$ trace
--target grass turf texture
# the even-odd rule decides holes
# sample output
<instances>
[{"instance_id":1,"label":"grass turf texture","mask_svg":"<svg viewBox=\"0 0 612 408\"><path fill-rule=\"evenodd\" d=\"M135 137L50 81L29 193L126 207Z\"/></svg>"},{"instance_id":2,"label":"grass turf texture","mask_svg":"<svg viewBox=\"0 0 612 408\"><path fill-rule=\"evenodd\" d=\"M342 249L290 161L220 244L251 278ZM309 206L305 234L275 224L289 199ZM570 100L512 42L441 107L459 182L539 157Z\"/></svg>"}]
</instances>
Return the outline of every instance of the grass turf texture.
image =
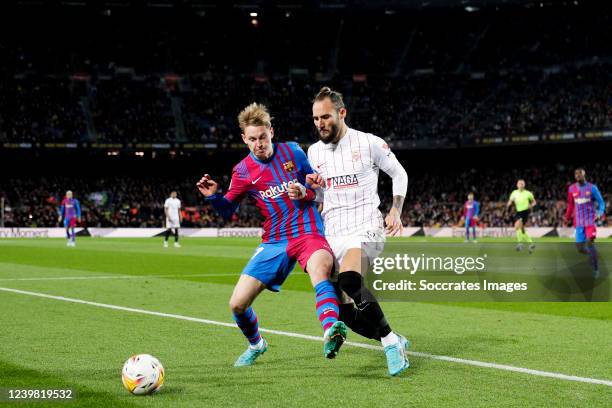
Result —
<instances>
[{"instance_id":1,"label":"grass turf texture","mask_svg":"<svg viewBox=\"0 0 612 408\"><path fill-rule=\"evenodd\" d=\"M264 334L272 347L252 368L234 369L231 364L247 345L238 329L144 315L10 293L0 292L2 339L0 345L0 387L38 388L75 387L78 398L65 406L161 406L323 406L332 401L341 406L612 406L612 387L560 380L411 356L412 367L399 378L388 378L383 352L346 346L335 361L322 358L322 343L272 334ZM66 248L62 239L0 239L0 286L110 304L232 323L227 303L237 276L257 245L257 239L182 239L183 248L161 248L161 239L103 239L79 238L76 248ZM409 303L389 302L382 305L394 329L410 338L417 351L608 380L612 379L612 303ZM314 295L307 277L297 268L279 294L263 293L254 305L262 327L317 336L322 333L314 311ZM120 376L121 365L130 355L147 352L159 358L167 370L166 384L157 396L133 397L122 388ZM128 279L31 280L8 279L120 276ZM22 403L15 406L58 406L56 402ZM375 344L356 335L349 332L349 340Z\"/></svg>"}]
</instances>

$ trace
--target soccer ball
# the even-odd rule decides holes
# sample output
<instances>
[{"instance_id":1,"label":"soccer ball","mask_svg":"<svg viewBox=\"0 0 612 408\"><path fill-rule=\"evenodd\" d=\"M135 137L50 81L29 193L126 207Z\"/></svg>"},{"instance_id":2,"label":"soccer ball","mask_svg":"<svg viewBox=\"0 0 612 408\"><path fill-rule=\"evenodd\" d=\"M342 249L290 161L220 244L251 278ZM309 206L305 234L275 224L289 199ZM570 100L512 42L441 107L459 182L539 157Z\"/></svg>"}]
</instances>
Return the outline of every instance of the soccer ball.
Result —
<instances>
[{"instance_id":1,"label":"soccer ball","mask_svg":"<svg viewBox=\"0 0 612 408\"><path fill-rule=\"evenodd\" d=\"M131 393L137 395L144 395L157 392L162 386L164 382L165 374L164 368L158 359L148 354L140 354L130 357L125 363L122 372L122 382L126 389Z\"/></svg>"}]
</instances>

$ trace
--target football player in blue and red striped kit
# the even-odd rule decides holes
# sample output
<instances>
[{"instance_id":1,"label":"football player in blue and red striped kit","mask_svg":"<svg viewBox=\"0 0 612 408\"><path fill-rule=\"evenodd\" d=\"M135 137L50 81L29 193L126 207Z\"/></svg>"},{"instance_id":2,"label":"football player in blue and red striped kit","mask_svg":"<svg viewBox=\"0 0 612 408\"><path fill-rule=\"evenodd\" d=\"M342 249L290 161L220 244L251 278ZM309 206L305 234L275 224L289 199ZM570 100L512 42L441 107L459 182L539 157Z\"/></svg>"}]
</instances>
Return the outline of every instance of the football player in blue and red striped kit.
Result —
<instances>
[{"instance_id":1,"label":"football player in blue and red striped kit","mask_svg":"<svg viewBox=\"0 0 612 408\"><path fill-rule=\"evenodd\" d=\"M197 183L197 187L211 205L227 220L231 217L244 197L251 199L265 218L262 241L243 270L230 299L230 305L235 321L249 342L249 347L237 360L234 365L238 367L251 365L269 348L266 340L261 337L258 328L258 319L251 305L260 293L265 289L278 292L297 261L308 274L316 293L316 312L324 331L324 356L334 359L346 337L348 327L338 319L339 310L337 293L329 279L334 261L332 252L324 236L323 222L314 202L315 192L305 186L305 176L313 172L306 155L297 143L272 143L273 133L270 116L265 106L254 103L246 107L238 117L244 143L249 147L250 153L234 167L230 185L225 195L218 194L218 184L207 174ZM299 195L289 194L290 185L300 186Z\"/></svg>"},{"instance_id":2,"label":"football player in blue and red striped kit","mask_svg":"<svg viewBox=\"0 0 612 408\"><path fill-rule=\"evenodd\" d=\"M75 247L76 243L76 236L75 231L76 223L80 222L81 210L79 201L73 197L72 191L68 190L62 201L58 212L59 214L58 220L59 222L63 221L64 228L66 229L67 241L67 246Z\"/></svg>"},{"instance_id":3,"label":"football player in blue and red striped kit","mask_svg":"<svg viewBox=\"0 0 612 408\"><path fill-rule=\"evenodd\" d=\"M472 228L473 238L473 242L476 243L476 228L480 211L480 207L479 202L474 200L474 194L469 192L468 199L464 205L463 215L465 220L465 229L466 237L465 242L469 242L470 232L470 228Z\"/></svg>"},{"instance_id":4,"label":"football player in blue and red striped kit","mask_svg":"<svg viewBox=\"0 0 612 408\"><path fill-rule=\"evenodd\" d=\"M577 168L574 173L576 182L568 187L568 203L566 213L566 224L569 224L570 219L573 215L573 224L575 228L575 235L577 250L582 253L588 254L593 270L592 274L595 279L599 278L599 271L598 254L594 242L596 238L596 221L603 217L605 209L605 203L601 194L596 185L586 181L586 171L582 168ZM597 209L595 209L594 202L597 202Z\"/></svg>"}]
</instances>

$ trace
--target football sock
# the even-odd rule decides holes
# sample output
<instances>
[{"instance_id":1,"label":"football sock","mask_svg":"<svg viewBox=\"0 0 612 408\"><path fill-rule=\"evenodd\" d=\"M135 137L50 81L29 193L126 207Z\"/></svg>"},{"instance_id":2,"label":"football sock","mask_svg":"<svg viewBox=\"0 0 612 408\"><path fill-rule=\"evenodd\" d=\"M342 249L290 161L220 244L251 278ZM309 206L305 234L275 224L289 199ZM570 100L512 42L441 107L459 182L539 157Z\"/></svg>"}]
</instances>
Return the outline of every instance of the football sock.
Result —
<instances>
[{"instance_id":1,"label":"football sock","mask_svg":"<svg viewBox=\"0 0 612 408\"><path fill-rule=\"evenodd\" d=\"M69 239L71 238L70 231L70 229L68 228L66 228L66 238Z\"/></svg>"},{"instance_id":2,"label":"football sock","mask_svg":"<svg viewBox=\"0 0 612 408\"><path fill-rule=\"evenodd\" d=\"M466 227L466 240L469 240L469 227Z\"/></svg>"},{"instance_id":3,"label":"football sock","mask_svg":"<svg viewBox=\"0 0 612 408\"><path fill-rule=\"evenodd\" d=\"M169 229L168 228L165 232L165 241L168 241L169 237L171 233L171 230Z\"/></svg>"},{"instance_id":4,"label":"football sock","mask_svg":"<svg viewBox=\"0 0 612 408\"><path fill-rule=\"evenodd\" d=\"M388 335L392 330L386 320L381 308L374 296L365 285L361 274L355 271L347 271L339 274L338 279L339 286L347 295L353 299L357 308L368 322L377 329L381 337Z\"/></svg>"},{"instance_id":5,"label":"football sock","mask_svg":"<svg viewBox=\"0 0 612 408\"><path fill-rule=\"evenodd\" d=\"M473 239L476 240L476 228L474 227L472 227Z\"/></svg>"},{"instance_id":6,"label":"football sock","mask_svg":"<svg viewBox=\"0 0 612 408\"><path fill-rule=\"evenodd\" d=\"M339 310L338 304L339 302L334 286L328 279L320 282L315 286L316 302L316 310L317 316L323 328L324 332L338 320Z\"/></svg>"},{"instance_id":7,"label":"football sock","mask_svg":"<svg viewBox=\"0 0 612 408\"><path fill-rule=\"evenodd\" d=\"M256 315L251 306L244 313L240 314L233 313L233 316L236 323L240 329L251 345L256 345L260 342L261 338L258 328L258 320Z\"/></svg>"},{"instance_id":8,"label":"football sock","mask_svg":"<svg viewBox=\"0 0 612 408\"><path fill-rule=\"evenodd\" d=\"M176 228L174 234L175 242L178 242L179 238L179 230L180 229Z\"/></svg>"},{"instance_id":9,"label":"football sock","mask_svg":"<svg viewBox=\"0 0 612 408\"><path fill-rule=\"evenodd\" d=\"M381 342L384 348L385 347L394 344L398 343L399 342L399 338L394 332L390 332L388 335L381 338Z\"/></svg>"},{"instance_id":10,"label":"football sock","mask_svg":"<svg viewBox=\"0 0 612 408\"><path fill-rule=\"evenodd\" d=\"M593 268L596 272L599 268L598 267L598 253L596 248L594 244L590 245L587 245L586 248L587 251L589 256L590 262Z\"/></svg>"},{"instance_id":11,"label":"football sock","mask_svg":"<svg viewBox=\"0 0 612 408\"><path fill-rule=\"evenodd\" d=\"M250 344L249 347L253 349L260 350L262 349L264 345L264 341L261 337L258 343L254 345Z\"/></svg>"},{"instance_id":12,"label":"football sock","mask_svg":"<svg viewBox=\"0 0 612 408\"><path fill-rule=\"evenodd\" d=\"M522 232L524 240L528 242L528 243L532 243L533 241L532 239L525 230L525 231Z\"/></svg>"},{"instance_id":13,"label":"football sock","mask_svg":"<svg viewBox=\"0 0 612 408\"><path fill-rule=\"evenodd\" d=\"M343 321L352 331L366 338L380 341L381 338L376 327L370 323L356 307L351 303L347 304L343 304L339 305L339 320Z\"/></svg>"}]
</instances>

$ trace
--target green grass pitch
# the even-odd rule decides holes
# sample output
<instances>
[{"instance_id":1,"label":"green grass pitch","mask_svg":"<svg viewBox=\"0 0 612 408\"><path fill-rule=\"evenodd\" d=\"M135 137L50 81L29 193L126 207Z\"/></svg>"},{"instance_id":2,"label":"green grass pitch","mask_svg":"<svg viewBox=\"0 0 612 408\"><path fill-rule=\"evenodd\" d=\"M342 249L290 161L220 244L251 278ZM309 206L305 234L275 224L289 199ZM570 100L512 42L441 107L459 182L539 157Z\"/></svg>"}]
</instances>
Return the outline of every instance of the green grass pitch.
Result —
<instances>
[{"instance_id":1,"label":"green grass pitch","mask_svg":"<svg viewBox=\"0 0 612 408\"><path fill-rule=\"evenodd\" d=\"M13 406L120 407L235 407L299 406L304 407L435 407L548 406L612 407L612 386L564 380L412 355L410 369L397 379L388 377L382 351L346 345L336 360L324 360L321 342L264 332L271 349L252 367L237 369L231 365L247 345L238 328L136 313L0 290L0 388L75 388L77 395L73 402L20 403ZM162 248L161 239L78 239L76 248L67 248L63 239L0 239L0 287L222 322L233 323L227 304L235 281L259 241L255 239L183 239L183 248ZM382 306L393 328L411 339L413 351L603 380L612 381L612 303L441 303L385 302ZM254 304L262 328L315 336L322 335L314 310L314 295L307 277L299 268L294 271L279 294L265 292ZM167 370L166 384L156 396L132 397L121 385L120 373L124 360L136 353L149 353L159 358ZM376 344L350 332L348 341Z\"/></svg>"}]
</instances>

